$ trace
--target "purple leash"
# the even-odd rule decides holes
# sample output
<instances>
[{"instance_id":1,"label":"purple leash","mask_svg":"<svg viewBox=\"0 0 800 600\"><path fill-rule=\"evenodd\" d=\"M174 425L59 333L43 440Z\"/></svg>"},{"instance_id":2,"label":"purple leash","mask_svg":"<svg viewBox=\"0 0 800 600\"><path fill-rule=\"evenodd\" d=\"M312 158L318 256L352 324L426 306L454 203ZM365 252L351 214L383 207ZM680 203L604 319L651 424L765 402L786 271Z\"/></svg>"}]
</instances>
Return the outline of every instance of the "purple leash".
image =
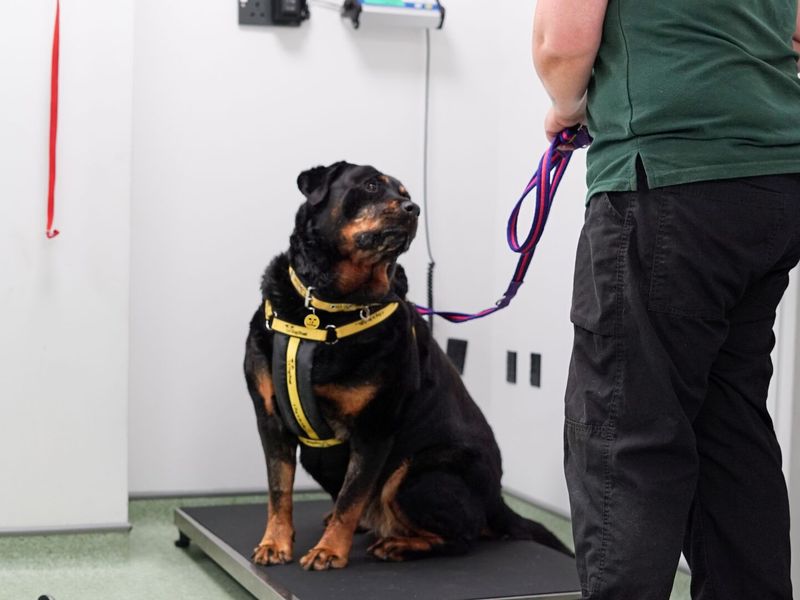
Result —
<instances>
[{"instance_id":1,"label":"purple leash","mask_svg":"<svg viewBox=\"0 0 800 600\"><path fill-rule=\"evenodd\" d=\"M440 311L417 305L415 310L423 316L437 315L451 322L459 323L485 317L508 306L521 286L531 262L536 247L542 235L557 189L572 155L573 150L588 146L592 140L586 128L582 127L578 129L568 128L557 135L540 161L537 169L511 212L507 227L507 241L511 250L520 255L514 274L503 296L491 307L476 313L468 313ZM518 217L524 200L535 189L537 189L535 209L532 225L524 241L520 243L517 234ZM569 146L572 150L559 150L560 146Z\"/></svg>"}]
</instances>

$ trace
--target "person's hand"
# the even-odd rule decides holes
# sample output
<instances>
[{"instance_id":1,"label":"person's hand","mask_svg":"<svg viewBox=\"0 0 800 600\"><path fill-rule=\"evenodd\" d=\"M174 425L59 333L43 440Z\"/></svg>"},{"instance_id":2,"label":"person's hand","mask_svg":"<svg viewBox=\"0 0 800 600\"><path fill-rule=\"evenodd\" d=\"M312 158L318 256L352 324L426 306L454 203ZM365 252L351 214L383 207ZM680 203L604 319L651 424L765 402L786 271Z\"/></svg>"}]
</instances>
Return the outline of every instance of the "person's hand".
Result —
<instances>
[{"instance_id":1,"label":"person's hand","mask_svg":"<svg viewBox=\"0 0 800 600\"><path fill-rule=\"evenodd\" d=\"M552 105L545 118L545 131L548 141L552 142L555 137L564 129L570 127L576 127L585 124L586 118L586 102L584 98L573 112L565 112Z\"/></svg>"}]
</instances>

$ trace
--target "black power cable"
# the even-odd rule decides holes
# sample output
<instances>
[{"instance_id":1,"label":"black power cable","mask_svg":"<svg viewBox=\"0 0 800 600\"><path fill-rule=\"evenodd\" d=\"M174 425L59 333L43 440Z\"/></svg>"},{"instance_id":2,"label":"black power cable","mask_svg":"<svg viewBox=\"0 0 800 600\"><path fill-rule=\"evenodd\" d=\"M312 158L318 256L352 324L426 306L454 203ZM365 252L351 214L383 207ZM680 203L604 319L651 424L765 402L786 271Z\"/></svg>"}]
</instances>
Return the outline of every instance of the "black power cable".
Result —
<instances>
[{"instance_id":1,"label":"black power cable","mask_svg":"<svg viewBox=\"0 0 800 600\"><path fill-rule=\"evenodd\" d=\"M425 33L426 48L425 65L424 110L423 153L423 200L425 233L428 257L429 261L427 271L427 305L433 312L434 308L433 293L433 279L435 263L432 253L430 238L428 199L428 156L430 85L430 63L431 55L430 30L426 28ZM433 313L428 315L430 331L433 332Z\"/></svg>"}]
</instances>

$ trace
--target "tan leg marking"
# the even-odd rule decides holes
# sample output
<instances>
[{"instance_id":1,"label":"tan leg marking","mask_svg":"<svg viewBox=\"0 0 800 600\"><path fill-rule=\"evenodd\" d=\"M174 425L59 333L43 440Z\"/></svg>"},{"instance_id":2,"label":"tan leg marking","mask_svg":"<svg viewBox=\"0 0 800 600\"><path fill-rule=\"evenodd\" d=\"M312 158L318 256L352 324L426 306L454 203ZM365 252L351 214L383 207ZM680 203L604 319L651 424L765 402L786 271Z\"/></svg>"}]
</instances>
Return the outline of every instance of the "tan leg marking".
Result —
<instances>
[{"instance_id":1,"label":"tan leg marking","mask_svg":"<svg viewBox=\"0 0 800 600\"><path fill-rule=\"evenodd\" d=\"M375 396L379 386L372 384L368 384L356 387L343 386L332 384L314 386L314 391L317 395L327 399L334 403L342 415L349 416L355 416L361 412L364 408Z\"/></svg>"},{"instance_id":2,"label":"tan leg marking","mask_svg":"<svg viewBox=\"0 0 800 600\"><path fill-rule=\"evenodd\" d=\"M272 493L268 502L268 516L266 528L260 543L253 551L252 560L257 564L267 565L276 564L285 564L292 561L292 554L294 535L292 515L292 500L291 485L288 485L288 492L284 492L278 495L277 505L273 505ZM283 482L293 482L295 468L293 464L281 462L280 466L279 479Z\"/></svg>"},{"instance_id":3,"label":"tan leg marking","mask_svg":"<svg viewBox=\"0 0 800 600\"><path fill-rule=\"evenodd\" d=\"M384 484L378 499L371 504L367 510L363 522L364 526L374 532L380 538L415 535L416 530L403 514L396 501L396 496L399 488L408 473L408 462L403 462L389 477Z\"/></svg>"},{"instance_id":4,"label":"tan leg marking","mask_svg":"<svg viewBox=\"0 0 800 600\"><path fill-rule=\"evenodd\" d=\"M275 411L273 401L274 389L271 376L267 371L261 371L256 374L257 389L263 400L264 408L269 415L273 415Z\"/></svg>"},{"instance_id":5,"label":"tan leg marking","mask_svg":"<svg viewBox=\"0 0 800 600\"><path fill-rule=\"evenodd\" d=\"M360 500L343 513L334 514L329 521L324 533L320 540L300 561L301 566L307 570L326 570L332 568L343 568L348 564L350 550L352 546L353 536L365 506L366 500Z\"/></svg>"},{"instance_id":6,"label":"tan leg marking","mask_svg":"<svg viewBox=\"0 0 800 600\"><path fill-rule=\"evenodd\" d=\"M373 523L373 530L379 539L368 548L368 552L381 560L394 561L401 561L406 559L409 552L414 552L418 553L429 552L436 546L444 544L444 539L437 535L417 527L402 513L396 500L397 493L409 470L409 462L404 462L392 473L383 486L380 496L380 511Z\"/></svg>"}]
</instances>

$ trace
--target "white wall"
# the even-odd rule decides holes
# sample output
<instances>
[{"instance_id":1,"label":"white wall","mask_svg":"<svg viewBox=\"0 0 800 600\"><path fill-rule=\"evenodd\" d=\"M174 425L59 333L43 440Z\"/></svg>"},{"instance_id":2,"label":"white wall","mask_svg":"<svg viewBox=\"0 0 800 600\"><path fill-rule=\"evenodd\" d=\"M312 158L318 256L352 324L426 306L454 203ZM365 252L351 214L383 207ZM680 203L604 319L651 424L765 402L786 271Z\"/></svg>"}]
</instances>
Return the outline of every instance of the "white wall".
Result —
<instances>
[{"instance_id":1,"label":"white wall","mask_svg":"<svg viewBox=\"0 0 800 600\"><path fill-rule=\"evenodd\" d=\"M272 256L287 248L295 210L303 199L294 183L300 170L342 159L373 164L405 181L411 190L420 190L423 80L420 76L424 58L421 32L355 32L333 12L315 8L312 20L298 29L238 27L236 3L142 0L136 4L135 106L131 322L131 491L139 494L253 489L265 487L265 470L251 403L244 384L241 365L249 321L260 302L259 284L262 271ZM298 486L308 487L311 480L299 475Z\"/></svg>"},{"instance_id":2,"label":"white wall","mask_svg":"<svg viewBox=\"0 0 800 600\"><path fill-rule=\"evenodd\" d=\"M492 420L504 457L506 475L504 482L507 488L562 513L569 511L563 473L563 403L573 332L569 317L576 244L583 220L585 193L585 151L579 151L574 154L554 202L543 237L537 249L524 285L511 307L496 317L493 322L492 395L494 399ZM543 122L550 103L533 70L530 48L534 3L511 3L506 7L499 64L504 65L498 87L502 99L500 113L502 117L497 135L500 148L499 196L510 203L519 195L525 182L524 176L533 172L546 145L543 132ZM516 263L504 242L496 233L495 265L504 265L495 275L496 285L507 282ZM506 350L516 351L518 356L517 384L509 384L504 380ZM541 387L532 387L529 382L530 353L541 353ZM533 199L528 198L526 217L521 219L520 235L526 233L533 213Z\"/></svg>"},{"instance_id":3,"label":"white wall","mask_svg":"<svg viewBox=\"0 0 800 600\"><path fill-rule=\"evenodd\" d=\"M7 0L0 4L0 163L0 482L0 530L118 526L127 523L127 470L128 276L132 54L132 1L71 0L62 7L61 38L61 99L58 136L57 225L62 235L50 241L44 236L48 170L50 58L55 1Z\"/></svg>"},{"instance_id":4,"label":"white wall","mask_svg":"<svg viewBox=\"0 0 800 600\"><path fill-rule=\"evenodd\" d=\"M136 494L238 490L264 487L264 466L240 366L247 323L259 300L258 279L269 258L286 247L292 216L301 198L294 185L296 174L306 167L339 159L370 163L401 178L420 202L425 34L419 31L353 29L333 12L312 5L312 18L299 29L238 27L232 5L137 2L134 122L131 389L131 490ZM431 32L432 60L429 205L437 308L472 311L491 305L504 290L516 261L504 243L505 218L546 144L540 129L546 99L532 72L529 47L532 6L510 5L501 17L478 3L450 0L445 30ZM444 345L448 336L470 341L464 380L495 426L505 453L508 486L550 504L564 506L560 448L562 382L571 332L567 317L573 253L583 207L581 157L572 168L527 285L507 313L462 326L436 320L435 333ZM404 262L411 274L412 298L424 304L426 254L423 231ZM543 353L543 389L527 386L523 359L531 350ZM506 388L504 364L506 348L520 352L520 384ZM553 305L562 309L562 319L551 318ZM549 311L536 317L531 307ZM193 20L183 21L191 6ZM299 487L311 482L300 476Z\"/></svg>"},{"instance_id":5,"label":"white wall","mask_svg":"<svg viewBox=\"0 0 800 600\"><path fill-rule=\"evenodd\" d=\"M312 6L312 19L299 29L243 28L236 24L235 6L181 2L140 1L136 9L131 341L131 491L142 494L264 488L264 468L250 404L240 370L248 320L259 303L258 280L267 260L286 247L294 212L301 199L294 182L301 169L342 159L371 163L403 180L421 202L424 55L423 31L353 29L333 12ZM495 244L502 238L503 222L497 211L514 200L498 196L498 45L505 31L498 20L474 3L450 1L446 28L432 33L432 58L430 206L438 308L478 310L494 302L503 289L494 289L492 261ZM465 379L479 403L491 413L490 321L457 327L437 321L436 332L443 342L448 335L470 339ZM413 298L424 303L426 254L423 231L404 262L410 272ZM525 163L514 184L521 185L531 166ZM536 153L542 147L539 131L534 131ZM188 26L183 17L191 7L193 17ZM298 486L310 486L310 479L299 477ZM534 77L526 63L525 77Z\"/></svg>"}]
</instances>

